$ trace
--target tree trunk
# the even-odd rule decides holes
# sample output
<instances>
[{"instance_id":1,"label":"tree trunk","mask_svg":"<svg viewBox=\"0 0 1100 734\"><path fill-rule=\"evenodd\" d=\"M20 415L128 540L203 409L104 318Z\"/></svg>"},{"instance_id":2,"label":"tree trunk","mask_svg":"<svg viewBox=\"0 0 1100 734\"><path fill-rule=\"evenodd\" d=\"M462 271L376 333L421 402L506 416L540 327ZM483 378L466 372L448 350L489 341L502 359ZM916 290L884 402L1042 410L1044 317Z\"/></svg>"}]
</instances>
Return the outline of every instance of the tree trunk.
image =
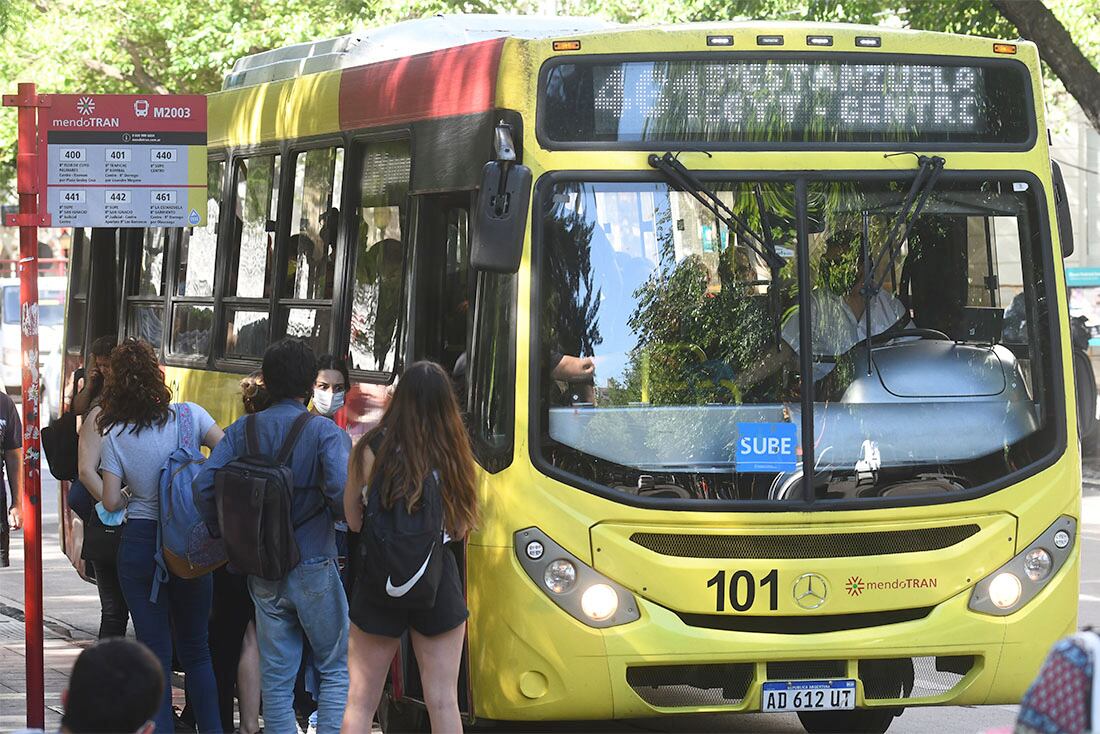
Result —
<instances>
[{"instance_id":1,"label":"tree trunk","mask_svg":"<svg viewBox=\"0 0 1100 734\"><path fill-rule=\"evenodd\" d=\"M1037 44L1041 56L1081 107L1092 126L1100 132L1100 73L1082 53L1065 28L1041 0L991 0L993 4L1002 15L1016 26L1022 37Z\"/></svg>"}]
</instances>

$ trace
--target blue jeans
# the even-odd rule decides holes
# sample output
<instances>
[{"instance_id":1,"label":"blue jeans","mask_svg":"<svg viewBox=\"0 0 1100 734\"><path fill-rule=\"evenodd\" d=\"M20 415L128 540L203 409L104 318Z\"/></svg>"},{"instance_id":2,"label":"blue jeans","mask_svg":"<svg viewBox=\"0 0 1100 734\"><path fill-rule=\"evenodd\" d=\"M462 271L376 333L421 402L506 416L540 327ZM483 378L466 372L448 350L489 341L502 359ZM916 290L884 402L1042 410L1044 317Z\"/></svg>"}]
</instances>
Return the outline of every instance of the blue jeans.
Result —
<instances>
[{"instance_id":1,"label":"blue jeans","mask_svg":"<svg viewBox=\"0 0 1100 734\"><path fill-rule=\"evenodd\" d=\"M149 601L154 577L157 521L136 519L126 522L118 554L119 581L133 621L136 638L150 648L160 661L165 675L165 691L161 707L155 719L156 732L172 732L174 728L171 708L173 640L174 631L175 650L185 673L187 691L195 709L195 717L200 732L218 734L222 732L217 702L218 698L208 644L207 629L212 599L212 579L209 575L186 581L170 574L168 583L162 586L157 603Z\"/></svg>"},{"instance_id":2,"label":"blue jeans","mask_svg":"<svg viewBox=\"0 0 1100 734\"><path fill-rule=\"evenodd\" d=\"M256 630L260 654L265 730L273 732L294 732L296 728L293 706L294 687L303 652L303 639L307 639L313 651L314 662L320 674L320 688L318 696L318 734L335 734L339 731L347 698L348 682L347 657L348 629L348 607L335 561L325 556L302 562L282 580L272 581L250 576L248 582L256 610Z\"/></svg>"}]
</instances>

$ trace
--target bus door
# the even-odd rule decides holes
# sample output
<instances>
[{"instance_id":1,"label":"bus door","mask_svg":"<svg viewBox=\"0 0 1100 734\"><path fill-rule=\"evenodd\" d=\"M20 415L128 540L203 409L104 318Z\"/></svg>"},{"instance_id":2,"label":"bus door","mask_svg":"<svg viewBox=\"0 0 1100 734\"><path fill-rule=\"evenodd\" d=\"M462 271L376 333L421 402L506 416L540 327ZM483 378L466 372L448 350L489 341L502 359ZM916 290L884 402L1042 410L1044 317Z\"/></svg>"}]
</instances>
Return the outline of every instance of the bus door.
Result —
<instances>
[{"instance_id":1,"label":"bus door","mask_svg":"<svg viewBox=\"0 0 1100 734\"><path fill-rule=\"evenodd\" d=\"M84 347L85 357L92 342L101 336L119 333L122 290L121 265L125 250L124 243L133 230L113 229L93 229L90 244L88 295Z\"/></svg>"},{"instance_id":2,"label":"bus door","mask_svg":"<svg viewBox=\"0 0 1100 734\"><path fill-rule=\"evenodd\" d=\"M430 359L437 362L454 375L457 365L459 379L463 374L469 329L472 316L472 283L468 271L471 193L464 193L423 196L419 200L413 277L412 360Z\"/></svg>"},{"instance_id":3,"label":"bus door","mask_svg":"<svg viewBox=\"0 0 1100 734\"><path fill-rule=\"evenodd\" d=\"M437 362L450 372L464 408L466 362L473 315L473 297L475 281L470 275L468 265L469 260L470 214L474 198L472 192L420 195L417 202L416 232L411 284L410 350L408 363L425 359ZM415 660L410 650L403 649L406 696L423 700ZM459 680L458 696L460 711L467 717L472 711L468 672L468 646L464 651ZM465 545L451 542L450 547L455 554L465 589L466 569Z\"/></svg>"},{"instance_id":4,"label":"bus door","mask_svg":"<svg viewBox=\"0 0 1100 734\"><path fill-rule=\"evenodd\" d=\"M116 333L119 326L119 304L121 296L121 278L117 277L122 248L118 229L88 229L78 228L73 231L62 350L62 404L66 410L75 390L81 387L74 378L75 371L88 363L87 356L92 342L101 335ZM82 522L68 508L66 499L67 481L60 484L60 538L63 551L83 578L93 578L90 565L86 566L80 557L83 534Z\"/></svg>"}]
</instances>

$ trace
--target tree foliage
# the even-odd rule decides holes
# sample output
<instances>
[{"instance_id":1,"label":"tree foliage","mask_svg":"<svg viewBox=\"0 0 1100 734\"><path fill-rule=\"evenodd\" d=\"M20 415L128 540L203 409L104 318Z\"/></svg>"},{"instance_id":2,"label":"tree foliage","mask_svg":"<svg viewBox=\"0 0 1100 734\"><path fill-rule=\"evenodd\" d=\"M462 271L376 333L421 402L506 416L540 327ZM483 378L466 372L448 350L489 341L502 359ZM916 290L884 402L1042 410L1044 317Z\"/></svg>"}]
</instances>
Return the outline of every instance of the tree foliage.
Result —
<instances>
[{"instance_id":1,"label":"tree foliage","mask_svg":"<svg viewBox=\"0 0 1100 734\"><path fill-rule=\"evenodd\" d=\"M242 56L287 44L344 34L353 30L441 12L492 13L529 13L547 10L546 2L533 0L203 0L0 0L0 32L4 50L0 56L0 77L12 86L18 81L35 81L42 92L206 93L219 89L222 75ZM897 0L577 0L558 0L555 7L558 14L598 15L614 21L676 22L742 19L798 19L898 25L924 29L1013 38L1018 30L998 12L992 0L924 0L914 3ZM1100 13L1094 0L1048 0L1047 5L1094 67L1100 59ZM0 145L12 154L3 155L0 184L9 183L13 174L15 114L0 114Z\"/></svg>"}]
</instances>

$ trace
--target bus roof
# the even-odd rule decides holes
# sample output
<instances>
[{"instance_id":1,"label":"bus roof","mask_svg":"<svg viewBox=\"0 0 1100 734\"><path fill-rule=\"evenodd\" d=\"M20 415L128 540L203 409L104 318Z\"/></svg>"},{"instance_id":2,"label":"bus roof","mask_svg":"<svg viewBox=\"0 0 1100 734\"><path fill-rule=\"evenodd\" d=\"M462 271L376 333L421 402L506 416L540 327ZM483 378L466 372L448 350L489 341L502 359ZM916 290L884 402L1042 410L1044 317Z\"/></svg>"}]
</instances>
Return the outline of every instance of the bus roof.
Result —
<instances>
[{"instance_id":1,"label":"bus roof","mask_svg":"<svg viewBox=\"0 0 1100 734\"><path fill-rule=\"evenodd\" d=\"M419 135L450 161L455 151L470 145L472 170L480 170L481 155L495 119L490 119L501 102L497 88L503 60L527 59L527 65L509 71L509 83L552 56L550 40L583 40L587 53L616 54L636 53L643 48L665 51L711 48L709 34L721 34L736 50L781 55L793 51L847 53L944 55L981 58L994 57L996 40L891 27L797 21L723 21L666 25L616 24L591 18L479 15L440 15L331 39L293 45L241 58L225 79L223 91L210 95L208 144L214 150L332 134L336 132L418 124L433 127ZM1011 57L1030 66L1037 79L1038 55L1032 43L1013 40ZM809 40L816 34L828 34L832 49L815 48ZM767 48L760 39L778 37L783 48ZM860 42L866 36L877 42L870 48ZM509 56L505 48L525 49ZM447 123L465 117L462 125ZM429 179L443 172L433 169Z\"/></svg>"},{"instance_id":2,"label":"bus roof","mask_svg":"<svg viewBox=\"0 0 1100 734\"><path fill-rule=\"evenodd\" d=\"M672 32L766 28L772 32L803 31L826 33L837 31L863 31L877 36L936 35L987 41L999 40L884 26L798 21L718 21L659 25L643 24L626 25L589 17L479 14L440 14L331 38L290 45L239 58L223 80L222 91L293 78L314 73L367 65L462 46L492 39L513 38L528 40L590 35L618 31L661 31Z\"/></svg>"},{"instance_id":3,"label":"bus roof","mask_svg":"<svg viewBox=\"0 0 1100 734\"><path fill-rule=\"evenodd\" d=\"M328 39L291 45L243 57L236 62L231 72L224 77L222 90L229 90L318 72L365 65L500 38L517 38L532 39L597 32L618 25L595 18L476 14L441 14Z\"/></svg>"}]
</instances>

